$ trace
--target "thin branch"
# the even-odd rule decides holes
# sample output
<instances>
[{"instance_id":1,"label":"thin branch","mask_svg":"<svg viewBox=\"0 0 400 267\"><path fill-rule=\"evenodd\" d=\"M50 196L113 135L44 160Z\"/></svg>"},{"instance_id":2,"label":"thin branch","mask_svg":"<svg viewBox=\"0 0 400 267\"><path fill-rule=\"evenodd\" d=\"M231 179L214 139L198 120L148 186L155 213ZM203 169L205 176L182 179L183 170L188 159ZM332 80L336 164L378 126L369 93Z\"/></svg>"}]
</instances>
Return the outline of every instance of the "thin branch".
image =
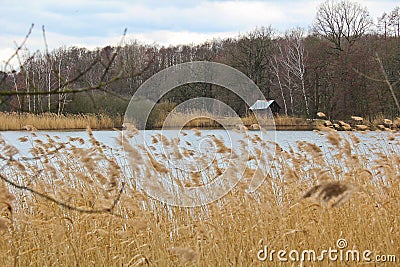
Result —
<instances>
[{"instance_id":1,"label":"thin branch","mask_svg":"<svg viewBox=\"0 0 400 267\"><path fill-rule=\"evenodd\" d=\"M73 93L79 93L98 89L105 85L105 84L101 83L94 86L90 86L76 89L66 89L50 91L37 91L31 92L17 91L19 92L13 91L2 91L0 92L0 96L20 95L47 95L51 94L52 95L56 94Z\"/></svg>"},{"instance_id":2,"label":"thin branch","mask_svg":"<svg viewBox=\"0 0 400 267\"><path fill-rule=\"evenodd\" d=\"M65 82L59 87L62 88L63 88L74 82L78 80L84 75L90 71L100 60L99 58L96 58L88 67L81 72L77 73L79 74L75 76L75 77L71 79L66 82ZM57 72L58 77L64 80L61 75Z\"/></svg>"},{"instance_id":3,"label":"thin branch","mask_svg":"<svg viewBox=\"0 0 400 267\"><path fill-rule=\"evenodd\" d=\"M21 91L0 91L0 96L27 95L45 95L72 94L92 91L99 90L125 101L129 101L130 99L124 97L112 91L105 88L110 84L122 78L123 74L123 69L115 76L109 79L106 79L107 74L110 72L112 65L115 61L120 51L128 29L125 29L122 37L116 49L113 53L111 57L105 66L99 82L96 84L90 84L89 86L73 89L69 89L65 87L72 84L77 81L81 78L87 73L96 65L102 60L98 57L87 67L77 75L71 79L67 81L65 81L59 71L58 71L52 67L52 71L59 79L63 80L63 84L57 88L49 91L45 90ZM48 50L48 46L44 26L42 26L42 30L43 38L45 46L46 54L47 59L50 60L50 55ZM154 56L152 61L151 59L146 66L138 72L133 74L133 78L141 75L150 68L151 64L154 59ZM29 36L31 31L30 30L24 41L24 43ZM19 50L22 45L17 49Z\"/></svg>"},{"instance_id":4,"label":"thin branch","mask_svg":"<svg viewBox=\"0 0 400 267\"><path fill-rule=\"evenodd\" d=\"M77 89L70 89L56 90L50 91L51 94L70 93L75 93L86 92L94 90L99 90L118 98L125 101L130 101L130 98L127 98L120 95L110 90L103 88L106 86L122 78L123 70L121 70L119 74L113 78L105 82L100 81L97 85L90 85L90 86ZM155 57L154 55L152 58L144 68L137 72L131 76L136 77L140 76L150 68L153 61L154 61ZM40 90L35 92L32 92L32 94L42 94ZM20 92L21 94L25 93L25 94L29 92ZM86 70L82 73L82 75L84 75ZM45 92L43 94L47 94L50 92ZM87 69L88 70L93 66L91 66ZM2 95L2 92L0 92L0 95Z\"/></svg>"},{"instance_id":5,"label":"thin branch","mask_svg":"<svg viewBox=\"0 0 400 267\"><path fill-rule=\"evenodd\" d=\"M400 105L395 94L394 89L392 84L389 80L389 78L384 67L381 59L378 54L377 52L376 55L376 60L377 60L383 75L385 79L385 83L387 84L390 91L397 107L399 114L400 112Z\"/></svg>"},{"instance_id":6,"label":"thin branch","mask_svg":"<svg viewBox=\"0 0 400 267\"><path fill-rule=\"evenodd\" d=\"M13 55L5 62L5 65L4 70L6 70L8 65L9 65L11 61L14 57L18 55L19 52L23 47L27 41L32 32L34 25L33 23L32 23L28 31L28 32L22 42L17 48Z\"/></svg>"},{"instance_id":7,"label":"thin branch","mask_svg":"<svg viewBox=\"0 0 400 267\"><path fill-rule=\"evenodd\" d=\"M118 46L117 47L116 52L115 50L109 62L104 70L103 74L100 80L102 82L104 81L105 77L109 71L109 70L111 66L118 54L121 49L123 41L125 38L127 32L127 28L125 28L124 31L123 35Z\"/></svg>"},{"instance_id":8,"label":"thin branch","mask_svg":"<svg viewBox=\"0 0 400 267\"><path fill-rule=\"evenodd\" d=\"M98 88L99 91L103 91L104 92L121 100L129 102L130 100L131 99L120 95L119 94L105 88Z\"/></svg>"},{"instance_id":9,"label":"thin branch","mask_svg":"<svg viewBox=\"0 0 400 267\"><path fill-rule=\"evenodd\" d=\"M352 70L357 73L357 74L366 78L372 81L381 82L386 82L385 80L381 79L374 78L368 75L357 70L356 68L352 67Z\"/></svg>"},{"instance_id":10,"label":"thin branch","mask_svg":"<svg viewBox=\"0 0 400 267\"><path fill-rule=\"evenodd\" d=\"M48 45L46 37L45 28L43 24L42 26L42 31L43 39L45 47L45 53L47 58L49 58L49 52Z\"/></svg>"},{"instance_id":11,"label":"thin branch","mask_svg":"<svg viewBox=\"0 0 400 267\"><path fill-rule=\"evenodd\" d=\"M116 205L119 203L120 199L125 187L125 182L123 182L119 191L111 206L107 208L99 209L86 209L78 207L73 206L65 202L56 199L48 195L38 191L28 186L18 184L10 180L4 176L0 174L0 179L4 181L15 188L22 190L27 191L47 200L56 204L57 205L67 209L70 210L76 211L82 213L96 214L105 213L109 213L116 216L119 216L115 214L114 215L113 211Z\"/></svg>"},{"instance_id":12,"label":"thin branch","mask_svg":"<svg viewBox=\"0 0 400 267\"><path fill-rule=\"evenodd\" d=\"M5 63L4 68L4 73L2 78L1 81L4 85L4 89L6 89L7 85L6 81L7 77L7 68L14 57L17 57L18 61L20 66L22 66L19 56L19 52L23 47L27 41L32 32L32 30L34 26L34 24L32 23L25 37L20 45L19 45L15 42L14 42L16 45L16 49L15 51ZM17 71L13 70L12 73L14 73ZM0 104L2 103L0 100Z\"/></svg>"}]
</instances>

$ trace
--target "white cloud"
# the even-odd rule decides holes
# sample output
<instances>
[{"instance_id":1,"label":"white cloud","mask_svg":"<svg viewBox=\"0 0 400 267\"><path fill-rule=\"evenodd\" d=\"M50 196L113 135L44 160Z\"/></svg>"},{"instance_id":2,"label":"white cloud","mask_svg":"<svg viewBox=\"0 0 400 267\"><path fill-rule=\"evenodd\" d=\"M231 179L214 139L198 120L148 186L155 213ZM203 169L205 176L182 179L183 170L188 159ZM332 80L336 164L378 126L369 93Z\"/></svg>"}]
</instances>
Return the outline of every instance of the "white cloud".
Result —
<instances>
[{"instance_id":1,"label":"white cloud","mask_svg":"<svg viewBox=\"0 0 400 267\"><path fill-rule=\"evenodd\" d=\"M361 0L356 1L359 2L361 6L366 6L371 16L375 19L380 16L385 12L388 13L392 11L396 6L400 6L400 2L397 0L396 1L390 0L379 1Z\"/></svg>"},{"instance_id":2,"label":"white cloud","mask_svg":"<svg viewBox=\"0 0 400 267\"><path fill-rule=\"evenodd\" d=\"M5 64L15 52L15 50L11 48L3 48L1 49L0 50L0 60L1 58L0 66L2 66L2 68L0 68L0 71L7 71L11 68L7 67L7 69L2 69L5 68L6 67ZM18 64L18 59L15 59L10 62L9 61L10 66L17 66ZM3 66L4 64L4 67Z\"/></svg>"},{"instance_id":3,"label":"white cloud","mask_svg":"<svg viewBox=\"0 0 400 267\"><path fill-rule=\"evenodd\" d=\"M24 1L20 0L3 2L0 0L2 7L2 15L0 19L0 23L8 26L2 28L0 36L0 63L9 57L15 47L13 41L21 42L32 21L36 26L27 43L27 47L32 51L44 48L41 26L45 24L48 44L50 49L63 45L68 46L84 46L91 48L107 45L117 45L124 28L128 28L128 38L134 38L146 43L158 43L162 45L170 45L186 43L199 43L206 40L235 36L261 26L271 26L281 32L296 26L300 26L306 28L311 25L318 7L324 0L272 1L230 0L226 1L222 0L216 1L209 0L189 1L182 0L162 1L150 0L146 1L108 0L103 1L87 0L56 1L52 0ZM382 1L372 0L357 0L361 5L366 6L374 18L381 15L384 11L389 12L397 5L399 1L387 0Z\"/></svg>"},{"instance_id":4,"label":"white cloud","mask_svg":"<svg viewBox=\"0 0 400 267\"><path fill-rule=\"evenodd\" d=\"M134 39L149 44L156 43L163 46L175 45L190 44L198 44L206 41L210 41L214 39L233 37L237 36L239 34L236 32L222 32L204 33L200 33L184 31L165 31L156 31L143 33L133 34L128 35L126 39Z\"/></svg>"}]
</instances>

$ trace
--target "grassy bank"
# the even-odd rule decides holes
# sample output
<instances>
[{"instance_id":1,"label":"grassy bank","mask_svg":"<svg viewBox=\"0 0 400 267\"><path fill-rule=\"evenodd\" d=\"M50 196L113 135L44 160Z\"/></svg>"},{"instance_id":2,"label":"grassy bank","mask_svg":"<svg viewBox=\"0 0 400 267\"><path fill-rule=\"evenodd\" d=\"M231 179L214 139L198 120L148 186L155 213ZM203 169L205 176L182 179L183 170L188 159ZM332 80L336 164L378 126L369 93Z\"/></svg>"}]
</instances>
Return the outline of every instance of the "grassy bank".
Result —
<instances>
[{"instance_id":1,"label":"grassy bank","mask_svg":"<svg viewBox=\"0 0 400 267\"><path fill-rule=\"evenodd\" d=\"M115 127L120 127L122 124L122 117L120 116L113 118L106 115L82 114L63 114L59 115L51 113L31 114L33 113L6 113L0 112L0 130L30 130L34 129L41 130L54 130L77 129L86 129L88 126L93 129L111 129Z\"/></svg>"},{"instance_id":2,"label":"grassy bank","mask_svg":"<svg viewBox=\"0 0 400 267\"><path fill-rule=\"evenodd\" d=\"M183 125L187 128L221 128L224 126L228 128L234 128L241 122L245 126L249 128L253 125L259 124L256 117L253 114L246 117L239 118L223 117L217 118L208 112L195 111L191 113L181 113L175 112L170 115L166 121L167 113L163 113L156 119L154 124L149 125L158 130L163 127L170 128L175 128ZM303 118L284 116L278 116L274 117L274 121L268 120L266 123L271 126L275 126L277 130L314 130L314 123Z\"/></svg>"},{"instance_id":3,"label":"grassy bank","mask_svg":"<svg viewBox=\"0 0 400 267\"><path fill-rule=\"evenodd\" d=\"M54 130L85 129L89 127L92 129L109 129L122 127L123 121L123 117L119 115L112 117L107 115L85 114L63 114L59 115L50 113L35 114L27 113L8 113L0 112L0 131L5 130L29 130L33 129L42 130ZM246 117L240 118L223 117L212 119L213 115L204 111L197 111L190 113L169 113L173 107L166 104L167 108L162 105L155 110L149 118L147 126L149 129L176 128L183 125L187 128L235 128L240 122L250 129L259 123L254 115L250 115ZM267 124L272 124L278 130L318 130L326 127L338 130L344 130L348 131L353 130L361 131L368 130L395 130L400 128L400 117L393 121L382 118L378 118L371 121L365 120L359 117L352 118L346 121L321 119L310 120L303 118L277 115L273 122L268 120Z\"/></svg>"},{"instance_id":4,"label":"grassy bank","mask_svg":"<svg viewBox=\"0 0 400 267\"><path fill-rule=\"evenodd\" d=\"M178 172L164 160L146 156L151 152L138 147L130 147L124 142L124 151L129 154L129 171L125 171L116 149L110 150L95 139L89 132L89 142L79 138L71 138L67 143L60 143L57 138L48 138L46 143L32 136L21 138L20 142L31 142L36 145L33 151L35 161L9 161L0 174L16 183L25 185L85 212L62 206L24 190L17 190L1 181L0 206L0 266L247 266L261 266L256 254L262 249L296 251L315 250L318 254L324 249L338 249L337 240L344 239L348 242L346 249L372 251L371 258L377 255L400 254L400 153L399 135L388 134L386 142L377 141L371 147L365 146L353 135L341 137L335 132L325 133L329 147L329 157L313 144L298 142L297 152L281 150L277 144L275 154L255 137L249 142L263 151L263 156L258 162L261 172L251 168L246 164L254 161L255 155L242 162L236 158L230 173L232 179L244 173L244 177L235 188L221 199L206 206L195 208L170 207L150 198L137 188L135 182L140 178L153 179L158 176L172 181L181 180L189 186L200 185L199 176ZM324 266L356 265L355 261L329 261L326 256L323 261L306 261L301 265ZM304 199L306 192L312 187L323 183L332 183L328 191ZM245 190L254 175L266 178L254 194ZM2 162L11 157L17 158L17 151L1 142ZM223 167L211 164L208 169L201 171L210 179L224 171ZM215 140L219 147L215 159L225 161L230 152ZM163 142L165 149L175 151L174 144L155 135L153 145ZM281 265L275 253L272 260L267 259L264 265ZM364 156L374 154L375 158L371 160ZM297 266L301 262L288 262ZM245 150L248 142L242 142Z\"/></svg>"}]
</instances>

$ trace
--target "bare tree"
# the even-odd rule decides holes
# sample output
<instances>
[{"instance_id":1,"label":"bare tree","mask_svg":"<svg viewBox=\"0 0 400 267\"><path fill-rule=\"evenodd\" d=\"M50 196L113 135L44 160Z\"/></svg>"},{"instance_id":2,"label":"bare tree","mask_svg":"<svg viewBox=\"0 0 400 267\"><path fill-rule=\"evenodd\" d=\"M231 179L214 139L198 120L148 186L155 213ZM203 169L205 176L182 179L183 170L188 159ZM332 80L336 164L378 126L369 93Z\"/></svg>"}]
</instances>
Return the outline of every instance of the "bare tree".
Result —
<instances>
[{"instance_id":1,"label":"bare tree","mask_svg":"<svg viewBox=\"0 0 400 267\"><path fill-rule=\"evenodd\" d=\"M275 77L273 78L276 79L276 82L271 81L272 84L276 84L278 87L280 91L283 103L285 115L288 116L288 109L286 101L286 99L284 91L284 85L281 76L281 67L280 69L281 63L281 58L278 56L280 55L274 55L272 58L271 70Z\"/></svg>"},{"instance_id":2,"label":"bare tree","mask_svg":"<svg viewBox=\"0 0 400 267\"><path fill-rule=\"evenodd\" d=\"M384 64L380 56L376 51L375 55L375 59L378 64L379 69L380 71L380 75L384 77L382 78L377 78L369 76L362 72L354 68L353 69L356 73L372 81L380 82L385 84L388 88L395 105L396 105L397 111L399 115L400 113L400 103L397 98L395 90L395 88L399 83L400 85L400 77L394 78L395 77L389 77L387 69ZM400 72L397 74L400 76Z\"/></svg>"},{"instance_id":3,"label":"bare tree","mask_svg":"<svg viewBox=\"0 0 400 267\"><path fill-rule=\"evenodd\" d=\"M280 39L277 43L277 54L273 56L273 63L271 68L280 89L284 104L286 113L287 113L286 100L284 91L286 91L289 96L291 114L294 114L295 94L302 98L304 100L302 109L308 117L310 114L309 101L307 93L305 80L306 68L305 61L306 53L304 45L304 31L300 28L296 28L286 33L284 38Z\"/></svg>"},{"instance_id":4,"label":"bare tree","mask_svg":"<svg viewBox=\"0 0 400 267\"><path fill-rule=\"evenodd\" d=\"M399 6L395 8L394 9L394 10L389 13L384 12L381 16L377 18L377 33L384 36L385 39L389 36L400 37L400 8Z\"/></svg>"},{"instance_id":5,"label":"bare tree","mask_svg":"<svg viewBox=\"0 0 400 267\"><path fill-rule=\"evenodd\" d=\"M345 0L339 2L331 0L326 0L318 9L313 28L316 33L333 43L335 49L342 51L345 48L343 42L344 42L351 46L367 32L372 24L372 20L367 9L359 4L358 3Z\"/></svg>"},{"instance_id":6,"label":"bare tree","mask_svg":"<svg viewBox=\"0 0 400 267\"><path fill-rule=\"evenodd\" d=\"M400 37L400 8L398 5L390 14L389 21L389 25L391 29L394 34L395 37Z\"/></svg>"},{"instance_id":7,"label":"bare tree","mask_svg":"<svg viewBox=\"0 0 400 267\"><path fill-rule=\"evenodd\" d=\"M244 73L255 82L268 99L269 96L269 89L267 85L270 65L270 61L273 48L273 44L272 40L273 30L271 27L266 28L262 27L251 32L242 37L234 43L233 48L230 54L232 65Z\"/></svg>"},{"instance_id":8,"label":"bare tree","mask_svg":"<svg viewBox=\"0 0 400 267\"><path fill-rule=\"evenodd\" d=\"M308 99L305 86L305 71L306 73L305 60L304 35L304 31L299 28L291 31L286 34L286 39L288 44L286 48L287 52L286 61L283 62L286 66L287 70L295 76L299 84L297 85L301 92L304 100L305 108L307 116L311 115L310 114Z\"/></svg>"},{"instance_id":9,"label":"bare tree","mask_svg":"<svg viewBox=\"0 0 400 267\"><path fill-rule=\"evenodd\" d=\"M85 66L75 71L73 75L69 72L61 72L62 63L56 60L57 56L51 54L48 50L44 27L43 30L43 37L45 44L45 54L40 58L41 64L34 67L41 69L36 80L36 84L33 84L33 80L28 77L29 73L26 72L24 66L29 63L30 56L24 61L20 60L20 55L32 31L34 25L32 24L27 34L22 42L17 47L13 55L5 62L0 82L1 86L0 91L0 97L6 97L15 96L20 99L19 96L40 96L47 97L46 102L46 107L47 111L51 111L52 96L57 96L56 103L64 102L67 94L71 94L95 91L99 91L122 98L123 97L106 88L112 83L124 78L124 66L123 57L118 57L122 48L122 43L126 34L126 29L121 39L121 43L114 48L108 47L104 49L90 62L86 62ZM9 90L6 83L10 76L14 76L17 72L26 75L26 88L22 89L15 87L15 90ZM150 65L152 61L148 61L146 66L135 72L131 72L128 76L136 77L142 74ZM19 71L14 70L10 71L10 63L14 58L18 58L19 64ZM97 77L90 82L81 82L87 78L88 73L96 71ZM62 104L57 104L57 110L61 112ZM30 111L30 101L28 101L29 109ZM57 59L62 61L62 58Z\"/></svg>"},{"instance_id":10,"label":"bare tree","mask_svg":"<svg viewBox=\"0 0 400 267\"><path fill-rule=\"evenodd\" d=\"M385 12L384 12L381 17L378 17L377 26L376 24L378 34L382 34L384 36L385 40L389 34L390 19L389 15Z\"/></svg>"}]
</instances>

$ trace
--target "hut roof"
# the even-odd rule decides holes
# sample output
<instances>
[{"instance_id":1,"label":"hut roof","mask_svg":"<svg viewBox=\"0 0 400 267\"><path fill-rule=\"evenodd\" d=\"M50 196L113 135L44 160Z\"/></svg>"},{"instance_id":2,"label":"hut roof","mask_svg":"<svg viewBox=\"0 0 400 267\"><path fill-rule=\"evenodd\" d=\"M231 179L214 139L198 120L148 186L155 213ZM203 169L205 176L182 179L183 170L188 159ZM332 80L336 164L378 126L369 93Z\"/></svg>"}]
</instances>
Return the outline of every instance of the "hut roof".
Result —
<instances>
[{"instance_id":1,"label":"hut roof","mask_svg":"<svg viewBox=\"0 0 400 267\"><path fill-rule=\"evenodd\" d=\"M275 102L275 100L258 100L248 109L253 110L260 110L267 109L269 108L271 104Z\"/></svg>"}]
</instances>

